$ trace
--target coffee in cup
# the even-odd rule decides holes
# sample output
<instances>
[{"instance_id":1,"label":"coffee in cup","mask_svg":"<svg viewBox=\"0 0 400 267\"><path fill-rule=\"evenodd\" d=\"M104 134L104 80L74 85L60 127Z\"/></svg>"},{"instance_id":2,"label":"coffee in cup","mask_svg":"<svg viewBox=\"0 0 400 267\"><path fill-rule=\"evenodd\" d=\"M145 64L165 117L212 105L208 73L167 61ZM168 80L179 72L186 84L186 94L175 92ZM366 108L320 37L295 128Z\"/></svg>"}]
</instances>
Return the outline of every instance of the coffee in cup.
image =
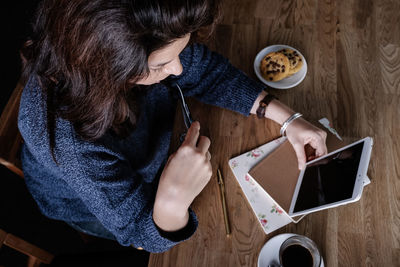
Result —
<instances>
[{"instance_id":1,"label":"coffee in cup","mask_svg":"<svg viewBox=\"0 0 400 267\"><path fill-rule=\"evenodd\" d=\"M321 257L318 249L315 243L310 239L304 236L299 235L295 235L285 240L282 244L280 248L279 254L279 258L281 266L286 267L300 266L305 267L319 267L321 264Z\"/></svg>"}]
</instances>

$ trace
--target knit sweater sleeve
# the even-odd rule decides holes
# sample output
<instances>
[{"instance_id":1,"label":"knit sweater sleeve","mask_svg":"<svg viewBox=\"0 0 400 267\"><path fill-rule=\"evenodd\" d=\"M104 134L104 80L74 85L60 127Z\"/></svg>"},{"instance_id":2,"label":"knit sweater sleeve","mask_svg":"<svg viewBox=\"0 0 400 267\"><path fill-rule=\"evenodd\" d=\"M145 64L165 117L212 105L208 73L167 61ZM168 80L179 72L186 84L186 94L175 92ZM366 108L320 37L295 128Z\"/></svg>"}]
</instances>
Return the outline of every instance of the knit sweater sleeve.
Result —
<instances>
[{"instance_id":1,"label":"knit sweater sleeve","mask_svg":"<svg viewBox=\"0 0 400 267\"><path fill-rule=\"evenodd\" d=\"M141 247L150 252L164 252L178 243L187 239L195 232L198 224L197 219L193 211L189 210L189 222L184 228L176 232L170 233L164 232L156 226L152 218L155 193L156 188L153 183L144 182L140 174L136 173L122 155L103 145L83 141L72 135L68 138L64 138L63 153L60 163L66 181L82 200L88 208L109 231L114 234L120 244Z\"/></svg>"},{"instance_id":2,"label":"knit sweater sleeve","mask_svg":"<svg viewBox=\"0 0 400 267\"><path fill-rule=\"evenodd\" d=\"M180 57L183 67L183 73L171 80L177 83L184 89L185 96L192 96L205 103L229 109L240 113L246 116L248 116L253 105L257 97L265 87L262 83L257 82L250 78L240 70L232 66L227 59L220 55L209 50L205 45L195 44L188 47L181 53Z\"/></svg>"},{"instance_id":3,"label":"knit sweater sleeve","mask_svg":"<svg viewBox=\"0 0 400 267\"><path fill-rule=\"evenodd\" d=\"M193 211L189 209L189 220L187 225L181 230L174 232L165 232L158 228L152 219L154 201L157 188L157 178L145 176L150 172L136 170L120 150L120 144L111 135L107 135L94 142L85 141L78 137L70 122L57 117L56 121L54 154L57 164L52 160L47 134L46 105L40 86L32 77L25 88L21 100L18 126L24 141L24 146L30 153L31 157L24 159L24 172L42 211L50 217L55 218L61 216L67 220L71 212L63 210L75 207L76 202L83 204L90 214L94 215L116 238L120 245L141 247L150 252L162 252L187 239L196 231L198 223L196 216ZM69 218L73 220L92 220L92 216L84 218ZM52 192L49 190L64 190L64 192ZM41 183L48 187L40 188Z\"/></svg>"}]
</instances>

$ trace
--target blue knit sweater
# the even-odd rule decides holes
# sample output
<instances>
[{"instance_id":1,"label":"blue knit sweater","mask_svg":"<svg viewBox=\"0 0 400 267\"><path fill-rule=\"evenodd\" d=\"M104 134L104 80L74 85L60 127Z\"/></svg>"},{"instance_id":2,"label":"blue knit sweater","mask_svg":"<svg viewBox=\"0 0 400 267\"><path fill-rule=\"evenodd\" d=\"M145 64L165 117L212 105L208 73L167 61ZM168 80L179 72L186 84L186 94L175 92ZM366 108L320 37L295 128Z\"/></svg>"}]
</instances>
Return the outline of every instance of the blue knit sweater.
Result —
<instances>
[{"instance_id":1,"label":"blue knit sweater","mask_svg":"<svg viewBox=\"0 0 400 267\"><path fill-rule=\"evenodd\" d=\"M23 169L27 186L43 214L57 220L80 222L100 221L116 238L120 244L139 246L151 252L162 252L191 236L197 228L197 218L191 210L188 225L178 233L166 234L159 230L151 218L159 177L167 158L177 100L163 84L156 84L149 87L141 102L141 112L136 128L127 138L121 139L107 133L95 142L84 141L77 135L69 121L57 117L55 127L55 155L58 165L51 158L47 129L46 98L33 74L23 91L21 99L18 126L24 140L22 152ZM183 89L185 96L193 97L205 103L230 109L247 116L256 98L263 88L262 85L250 79L240 71L230 65L226 59L201 45L196 44L188 47L181 53L180 57L183 67L183 74L173 78Z\"/></svg>"}]
</instances>

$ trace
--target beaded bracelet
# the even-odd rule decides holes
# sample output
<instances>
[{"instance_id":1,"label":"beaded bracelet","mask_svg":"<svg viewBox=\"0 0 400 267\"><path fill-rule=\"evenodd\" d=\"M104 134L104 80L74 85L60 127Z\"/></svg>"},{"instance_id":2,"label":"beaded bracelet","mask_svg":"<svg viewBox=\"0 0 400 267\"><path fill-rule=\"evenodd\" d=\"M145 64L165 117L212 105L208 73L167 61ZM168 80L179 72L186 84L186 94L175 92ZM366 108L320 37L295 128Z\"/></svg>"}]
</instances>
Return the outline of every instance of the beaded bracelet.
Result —
<instances>
[{"instance_id":1,"label":"beaded bracelet","mask_svg":"<svg viewBox=\"0 0 400 267\"><path fill-rule=\"evenodd\" d=\"M258 118L264 118L265 116L266 108L272 100L277 99L278 101L278 98L271 94L267 94L259 103L259 107L257 108L256 113Z\"/></svg>"}]
</instances>

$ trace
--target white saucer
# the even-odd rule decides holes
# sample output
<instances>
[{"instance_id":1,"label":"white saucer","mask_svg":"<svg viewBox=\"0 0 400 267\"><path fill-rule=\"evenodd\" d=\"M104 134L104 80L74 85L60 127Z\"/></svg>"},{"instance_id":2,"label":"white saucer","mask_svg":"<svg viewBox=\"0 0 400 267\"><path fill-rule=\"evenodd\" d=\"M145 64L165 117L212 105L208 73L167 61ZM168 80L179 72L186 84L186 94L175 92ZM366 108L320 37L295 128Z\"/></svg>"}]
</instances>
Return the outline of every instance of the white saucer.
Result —
<instances>
[{"instance_id":1,"label":"white saucer","mask_svg":"<svg viewBox=\"0 0 400 267\"><path fill-rule=\"evenodd\" d=\"M289 233L284 233L286 234L281 234L274 237L267 241L266 243L261 250L258 259L258 267L268 267L269 265L274 266L279 266L279 250L282 243L288 238L294 236L298 235L297 234ZM322 259L320 267L324 267L324 263L323 259Z\"/></svg>"},{"instance_id":2,"label":"white saucer","mask_svg":"<svg viewBox=\"0 0 400 267\"><path fill-rule=\"evenodd\" d=\"M302 82L306 75L307 71L307 63L303 55L296 49L290 46L286 45L272 45L263 49L259 52L255 58L254 63L254 70L258 78L265 84L273 88L280 89L288 89L293 87L297 85ZM303 65L300 70L296 73L288 77L276 82L268 81L263 78L261 74L260 67L260 62L268 53L279 51L285 48L294 50L298 52L301 57L303 61Z\"/></svg>"}]
</instances>

